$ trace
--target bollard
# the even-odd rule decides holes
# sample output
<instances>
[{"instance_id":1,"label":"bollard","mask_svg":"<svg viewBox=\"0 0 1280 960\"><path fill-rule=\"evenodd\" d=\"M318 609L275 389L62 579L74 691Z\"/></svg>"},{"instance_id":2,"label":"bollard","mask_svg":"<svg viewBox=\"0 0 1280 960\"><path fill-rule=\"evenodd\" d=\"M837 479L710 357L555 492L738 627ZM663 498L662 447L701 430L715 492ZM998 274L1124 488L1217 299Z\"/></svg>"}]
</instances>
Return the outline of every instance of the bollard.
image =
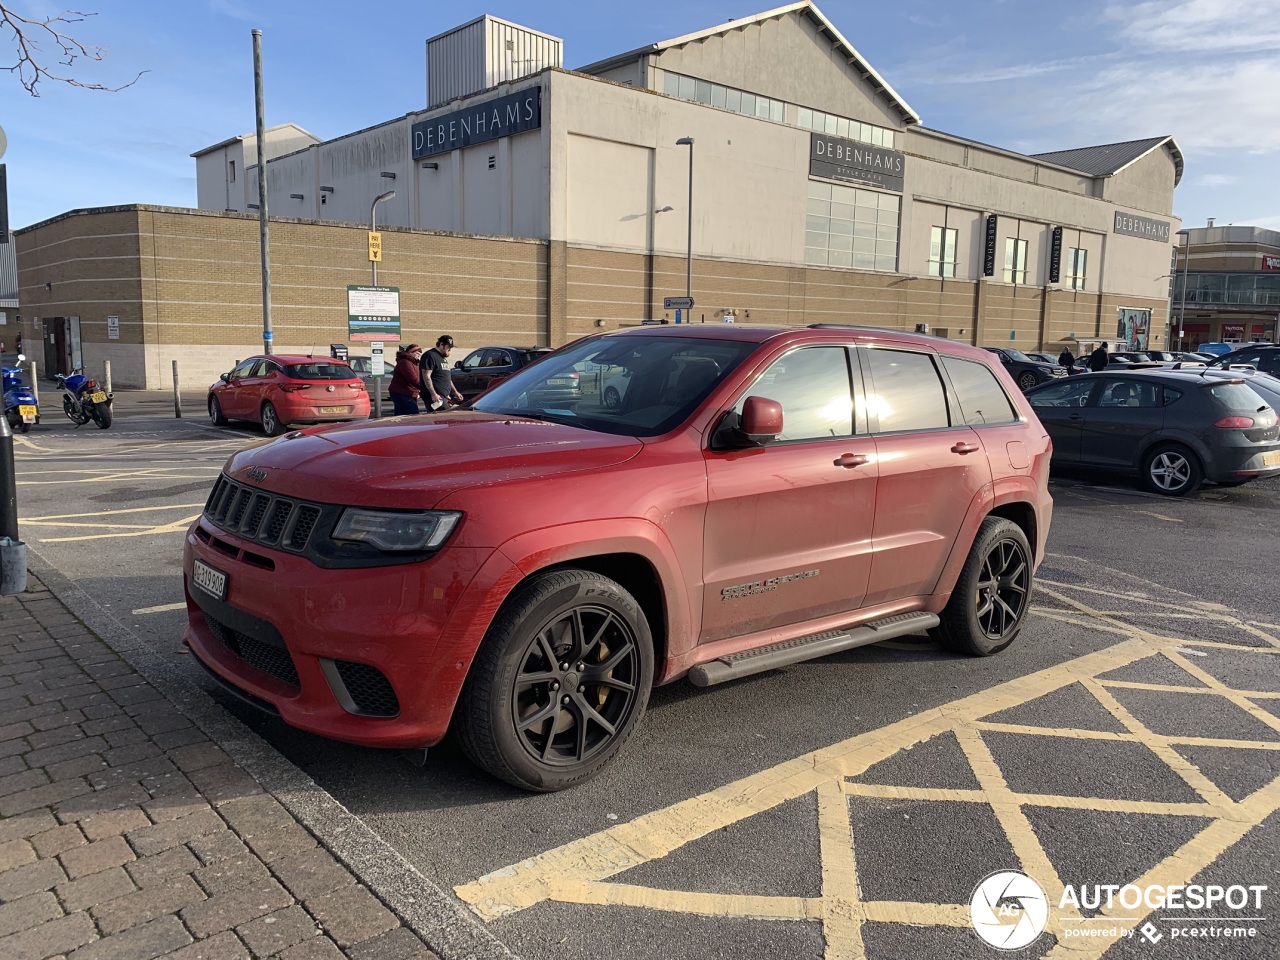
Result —
<instances>
[{"instance_id":1,"label":"bollard","mask_svg":"<svg viewBox=\"0 0 1280 960\"><path fill-rule=\"evenodd\" d=\"M105 369L104 374L105 390L109 393L113 393L112 385L111 364L111 360L105 360L104 365Z\"/></svg>"},{"instance_id":2,"label":"bollard","mask_svg":"<svg viewBox=\"0 0 1280 960\"><path fill-rule=\"evenodd\" d=\"M37 405L39 404L39 393L36 360L29 361L30 367L29 374L30 386Z\"/></svg>"},{"instance_id":3,"label":"bollard","mask_svg":"<svg viewBox=\"0 0 1280 960\"><path fill-rule=\"evenodd\" d=\"M24 592L27 584L26 545L18 539L16 476L13 449L13 436L6 417L0 415L0 594L12 595Z\"/></svg>"},{"instance_id":4,"label":"bollard","mask_svg":"<svg viewBox=\"0 0 1280 960\"><path fill-rule=\"evenodd\" d=\"M374 398L374 419L382 419L382 399L381 376L372 378Z\"/></svg>"},{"instance_id":5,"label":"bollard","mask_svg":"<svg viewBox=\"0 0 1280 960\"><path fill-rule=\"evenodd\" d=\"M172 362L173 395L174 401L175 418L182 418L181 404L179 388L178 362L175 358Z\"/></svg>"}]
</instances>

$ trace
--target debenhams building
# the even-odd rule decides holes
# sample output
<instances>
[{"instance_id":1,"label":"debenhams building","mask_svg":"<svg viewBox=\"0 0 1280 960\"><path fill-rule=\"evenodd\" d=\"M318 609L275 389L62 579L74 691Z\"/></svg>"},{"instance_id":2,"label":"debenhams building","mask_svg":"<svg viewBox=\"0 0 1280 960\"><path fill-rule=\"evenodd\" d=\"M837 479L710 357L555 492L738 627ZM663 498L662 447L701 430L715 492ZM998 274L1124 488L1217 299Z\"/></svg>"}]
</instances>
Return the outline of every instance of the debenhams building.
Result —
<instances>
[{"instance_id":1,"label":"debenhams building","mask_svg":"<svg viewBox=\"0 0 1280 960\"><path fill-rule=\"evenodd\" d=\"M402 337L423 343L450 332L461 352L486 344L560 344L584 334L676 317L663 300L690 294L696 305L680 319L702 323L849 323L915 329L973 343L1053 350L1134 330L1153 347L1164 341L1170 256L1179 222L1172 215L1173 192L1184 170L1181 150L1170 135L1027 156L931 129L814 5L805 1L641 48L571 71L562 68L560 40L486 15L427 42L427 109L327 142L285 123L265 135L275 350L323 350L348 338L348 286L371 283L368 232L372 209L382 236L378 284L399 288ZM198 211L141 205L74 211L18 232L21 311L26 336L43 335L57 367L81 356L91 370L109 358L117 384L166 387L176 358L186 386L204 382L262 346L255 137L242 135L197 152Z\"/></svg>"}]
</instances>

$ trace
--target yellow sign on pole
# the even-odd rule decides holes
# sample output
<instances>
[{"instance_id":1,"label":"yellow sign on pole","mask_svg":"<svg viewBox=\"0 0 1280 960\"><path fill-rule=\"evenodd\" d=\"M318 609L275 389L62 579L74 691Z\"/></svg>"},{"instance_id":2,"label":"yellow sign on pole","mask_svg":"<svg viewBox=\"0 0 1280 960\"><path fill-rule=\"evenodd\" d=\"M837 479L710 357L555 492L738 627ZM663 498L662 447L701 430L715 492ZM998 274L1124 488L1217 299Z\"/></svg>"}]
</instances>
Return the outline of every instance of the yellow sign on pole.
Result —
<instances>
[{"instance_id":1,"label":"yellow sign on pole","mask_svg":"<svg viewBox=\"0 0 1280 960\"><path fill-rule=\"evenodd\" d=\"M380 262L382 258L382 250L381 233L370 231L368 234L368 259L372 262Z\"/></svg>"}]
</instances>

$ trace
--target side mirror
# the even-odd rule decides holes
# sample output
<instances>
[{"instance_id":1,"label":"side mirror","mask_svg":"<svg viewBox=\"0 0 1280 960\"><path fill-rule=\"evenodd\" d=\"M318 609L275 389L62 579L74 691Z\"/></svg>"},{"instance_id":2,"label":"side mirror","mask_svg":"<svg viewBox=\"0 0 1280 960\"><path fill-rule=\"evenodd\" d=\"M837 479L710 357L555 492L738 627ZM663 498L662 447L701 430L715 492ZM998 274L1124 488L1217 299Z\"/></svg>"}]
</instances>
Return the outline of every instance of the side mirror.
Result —
<instances>
[{"instance_id":1,"label":"side mirror","mask_svg":"<svg viewBox=\"0 0 1280 960\"><path fill-rule=\"evenodd\" d=\"M23 362L27 359L25 354L19 353L17 359L19 363Z\"/></svg>"},{"instance_id":2,"label":"side mirror","mask_svg":"<svg viewBox=\"0 0 1280 960\"><path fill-rule=\"evenodd\" d=\"M220 380L225 383L228 383L230 379L230 373L222 373L220 376Z\"/></svg>"},{"instance_id":3,"label":"side mirror","mask_svg":"<svg viewBox=\"0 0 1280 960\"><path fill-rule=\"evenodd\" d=\"M459 370L463 369L463 361L459 360L460 361L455 361L454 368Z\"/></svg>"},{"instance_id":4,"label":"side mirror","mask_svg":"<svg viewBox=\"0 0 1280 960\"><path fill-rule=\"evenodd\" d=\"M748 445L762 445L776 440L783 430L783 412L780 403L764 397L754 396L746 399L737 432Z\"/></svg>"}]
</instances>

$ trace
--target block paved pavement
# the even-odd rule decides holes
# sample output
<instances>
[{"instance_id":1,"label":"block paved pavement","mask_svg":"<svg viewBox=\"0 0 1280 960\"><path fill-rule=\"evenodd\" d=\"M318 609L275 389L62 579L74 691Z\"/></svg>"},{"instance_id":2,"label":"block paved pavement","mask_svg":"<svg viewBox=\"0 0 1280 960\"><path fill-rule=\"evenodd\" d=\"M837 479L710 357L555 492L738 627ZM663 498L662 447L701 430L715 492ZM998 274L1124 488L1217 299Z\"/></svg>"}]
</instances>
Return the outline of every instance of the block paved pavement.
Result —
<instances>
[{"instance_id":1,"label":"block paved pavement","mask_svg":"<svg viewBox=\"0 0 1280 960\"><path fill-rule=\"evenodd\" d=\"M274 956L286 960L408 960L438 955L281 803L158 689L82 622L33 575L25 594L0 598L0 956L10 960L148 960L159 957L192 960Z\"/></svg>"}]
</instances>

